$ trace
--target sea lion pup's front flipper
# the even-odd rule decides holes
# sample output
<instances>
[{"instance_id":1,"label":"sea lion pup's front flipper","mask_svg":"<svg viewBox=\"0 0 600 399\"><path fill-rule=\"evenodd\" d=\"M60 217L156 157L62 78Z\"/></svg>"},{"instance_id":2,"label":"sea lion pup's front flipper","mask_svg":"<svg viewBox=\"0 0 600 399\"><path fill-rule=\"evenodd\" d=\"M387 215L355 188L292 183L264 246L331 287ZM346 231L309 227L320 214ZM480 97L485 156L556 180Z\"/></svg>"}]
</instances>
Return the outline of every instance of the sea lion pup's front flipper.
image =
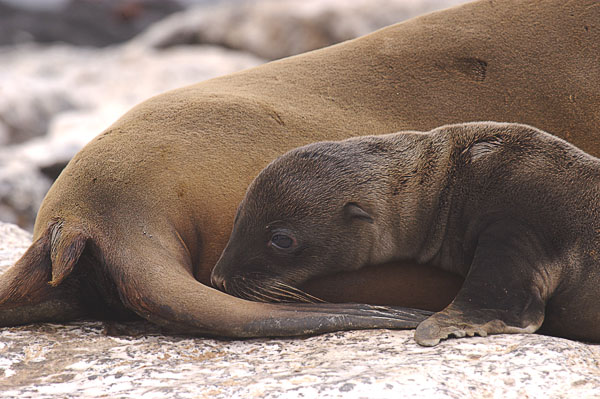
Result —
<instances>
[{"instance_id":1,"label":"sea lion pup's front flipper","mask_svg":"<svg viewBox=\"0 0 600 399\"><path fill-rule=\"evenodd\" d=\"M10 326L48 321L69 321L85 316L86 312L78 294L79 289L78 282L72 279L65 280L69 275L78 261L86 244L87 238L83 232L76 230L63 231L62 223L54 222L45 231L28 249L22 257L10 268L0 276L0 326Z\"/></svg>"},{"instance_id":2,"label":"sea lion pup's front flipper","mask_svg":"<svg viewBox=\"0 0 600 399\"><path fill-rule=\"evenodd\" d=\"M496 223L487 228L480 236L470 270L460 291L452 303L441 312L436 313L418 326L415 332L415 339L420 345L433 346L452 335L458 338L468 336L507 333L533 333L540 328L544 320L546 300L552 293L557 281L551 276L558 276L559 259L549 259L547 248L543 248L541 242L534 233L516 223Z\"/></svg>"},{"instance_id":3,"label":"sea lion pup's front flipper","mask_svg":"<svg viewBox=\"0 0 600 399\"><path fill-rule=\"evenodd\" d=\"M232 296L202 284L194 279L190 268L174 253L161 246L149 251L146 243L144 250L130 246L124 259L128 260L116 277L121 276L120 280L116 280L120 295L125 305L144 318L168 328L170 332L235 338L256 337L300 336L343 330L380 328L401 329L414 328L432 312L401 308L393 308L354 304L329 304L325 303L287 304L252 302Z\"/></svg>"}]
</instances>

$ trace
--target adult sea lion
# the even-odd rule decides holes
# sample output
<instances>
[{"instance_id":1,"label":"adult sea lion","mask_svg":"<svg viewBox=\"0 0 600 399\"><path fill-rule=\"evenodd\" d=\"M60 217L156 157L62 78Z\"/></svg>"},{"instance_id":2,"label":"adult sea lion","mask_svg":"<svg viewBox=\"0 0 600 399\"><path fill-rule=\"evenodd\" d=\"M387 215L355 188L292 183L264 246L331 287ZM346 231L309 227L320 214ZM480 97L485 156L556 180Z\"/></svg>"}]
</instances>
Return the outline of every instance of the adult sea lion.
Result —
<instances>
[{"instance_id":1,"label":"adult sea lion","mask_svg":"<svg viewBox=\"0 0 600 399\"><path fill-rule=\"evenodd\" d=\"M297 286L309 278L334 272L357 270L366 266L396 259L410 259L459 274L465 278L462 288L449 306L425 320L416 329L415 340L422 345L432 346L451 335L458 337L504 333L534 333L545 323L546 333L590 341L600 341L599 255L600 239L600 161L561 139L526 125L484 122L444 126L427 133L408 132L312 144L292 151L277 159L258 175L240 206L229 242L212 273L212 280L228 292L247 298L269 299L278 285Z\"/></svg>"},{"instance_id":2,"label":"adult sea lion","mask_svg":"<svg viewBox=\"0 0 600 399\"><path fill-rule=\"evenodd\" d=\"M315 310L305 329L292 321L304 318L301 308L244 301L208 287L211 270L227 242L236 209L252 179L272 160L290 149L315 141L336 140L358 135L387 133L407 129L428 130L444 124L475 120L502 120L532 124L566 139L593 154L600 154L600 62L600 9L595 1L481 1L420 17L345 43L162 94L135 107L77 154L51 188L38 213L32 247L0 280L0 326L50 320L68 320L84 316L127 317L133 313L164 325L181 327L194 332L230 336L269 335L302 333L329 319L334 309ZM430 292L420 292L423 309L440 307L440 298L451 301L460 284L455 280ZM336 290L339 300L352 300L351 285L330 280L324 286L314 285L311 294L321 297ZM386 282L402 279L404 268L388 268L369 286L384 292ZM404 298L397 296L400 305L412 299L426 275L416 272ZM356 280L360 283L370 278L367 272ZM289 316L290 323L279 322Z\"/></svg>"}]
</instances>

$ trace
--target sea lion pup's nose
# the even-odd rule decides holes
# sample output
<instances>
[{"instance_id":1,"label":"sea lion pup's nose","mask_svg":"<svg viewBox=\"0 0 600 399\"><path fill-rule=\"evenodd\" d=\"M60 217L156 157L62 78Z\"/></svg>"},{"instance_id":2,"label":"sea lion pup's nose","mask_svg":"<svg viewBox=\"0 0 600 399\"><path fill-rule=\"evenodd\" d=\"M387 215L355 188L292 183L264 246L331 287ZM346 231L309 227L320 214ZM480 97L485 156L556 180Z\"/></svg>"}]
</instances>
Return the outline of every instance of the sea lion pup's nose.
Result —
<instances>
[{"instance_id":1,"label":"sea lion pup's nose","mask_svg":"<svg viewBox=\"0 0 600 399\"><path fill-rule=\"evenodd\" d=\"M216 288L222 291L226 291L226 282L224 278L220 276L219 276L213 272L211 275L211 284Z\"/></svg>"}]
</instances>

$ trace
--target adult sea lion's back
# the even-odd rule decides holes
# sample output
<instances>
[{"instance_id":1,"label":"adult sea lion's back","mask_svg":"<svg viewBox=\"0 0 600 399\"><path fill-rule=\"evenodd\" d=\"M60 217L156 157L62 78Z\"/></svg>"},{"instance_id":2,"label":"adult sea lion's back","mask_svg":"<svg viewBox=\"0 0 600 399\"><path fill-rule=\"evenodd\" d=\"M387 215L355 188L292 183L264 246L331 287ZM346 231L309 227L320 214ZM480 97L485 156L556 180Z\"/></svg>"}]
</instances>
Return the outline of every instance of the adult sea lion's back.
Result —
<instances>
[{"instance_id":1,"label":"adult sea lion's back","mask_svg":"<svg viewBox=\"0 0 600 399\"><path fill-rule=\"evenodd\" d=\"M481 1L411 20L346 43L269 64L160 95L137 106L85 147L71 162L49 192L38 214L32 248L0 281L0 324L7 325L43 320L66 320L92 313L128 316L131 311L157 322L201 332L235 336L275 334L272 330L247 327L252 321L270 319L271 315L296 317L275 305L253 303L230 297L208 287L210 272L226 243L237 206L251 180L272 159L294 147L314 141L410 129L427 130L442 124L474 120L496 120L528 123L558 135L593 154L600 155L600 138L593 131L600 123L600 35L599 31L600 9L593 0L566 4L561 1ZM309 330L323 312L303 326L291 324L286 333ZM451 295L457 288L456 280L444 289L431 294L432 298ZM316 295L341 288L331 281L324 287L314 287ZM342 298L352 299L351 293L343 292Z\"/></svg>"}]
</instances>

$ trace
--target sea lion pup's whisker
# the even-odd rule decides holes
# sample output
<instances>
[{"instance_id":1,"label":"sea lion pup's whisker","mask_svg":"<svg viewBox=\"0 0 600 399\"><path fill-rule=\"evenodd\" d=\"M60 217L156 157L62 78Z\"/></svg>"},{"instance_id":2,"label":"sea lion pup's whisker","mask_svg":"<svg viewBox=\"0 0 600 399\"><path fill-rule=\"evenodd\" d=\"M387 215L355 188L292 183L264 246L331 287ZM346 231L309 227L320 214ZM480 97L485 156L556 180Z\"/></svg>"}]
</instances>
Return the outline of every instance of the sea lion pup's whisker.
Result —
<instances>
[{"instance_id":1,"label":"sea lion pup's whisker","mask_svg":"<svg viewBox=\"0 0 600 399\"><path fill-rule=\"evenodd\" d=\"M242 287L247 295L252 297L254 300L262 302L281 302L277 296L270 296L264 291L262 286L259 281L254 280L250 279L245 281L251 283Z\"/></svg>"},{"instance_id":2,"label":"sea lion pup's whisker","mask_svg":"<svg viewBox=\"0 0 600 399\"><path fill-rule=\"evenodd\" d=\"M231 289L229 293L232 295L236 296L243 299L252 300L256 301L263 302L263 301L256 297L243 286L239 286L234 284Z\"/></svg>"},{"instance_id":3,"label":"sea lion pup's whisker","mask_svg":"<svg viewBox=\"0 0 600 399\"><path fill-rule=\"evenodd\" d=\"M269 285L265 282L257 282L257 290L266 297L274 298L273 301L276 302L286 302L290 303L295 302L311 302L307 298L297 294ZM269 284L273 284L270 281Z\"/></svg>"},{"instance_id":4,"label":"sea lion pup's whisker","mask_svg":"<svg viewBox=\"0 0 600 399\"><path fill-rule=\"evenodd\" d=\"M238 285L237 279L232 279L228 285L228 287L227 292L231 295L235 296L242 297L242 291L241 293L242 285L241 287L239 283Z\"/></svg>"},{"instance_id":5,"label":"sea lion pup's whisker","mask_svg":"<svg viewBox=\"0 0 600 399\"><path fill-rule=\"evenodd\" d=\"M327 303L327 302L319 298L305 292L296 287L286 284L280 281L276 281L275 284L279 289L283 290L287 293L291 294L294 293L302 298L308 302L317 303Z\"/></svg>"},{"instance_id":6,"label":"sea lion pup's whisker","mask_svg":"<svg viewBox=\"0 0 600 399\"><path fill-rule=\"evenodd\" d=\"M307 300L307 298L275 287L263 287L263 290L276 296L279 300L279 302L307 302L312 303L312 301Z\"/></svg>"},{"instance_id":7,"label":"sea lion pup's whisker","mask_svg":"<svg viewBox=\"0 0 600 399\"><path fill-rule=\"evenodd\" d=\"M227 292L231 295L232 295L245 299L251 299L246 296L248 296L248 292L245 288L245 284L239 284L239 282L243 279L237 278L232 278L229 283L228 286Z\"/></svg>"},{"instance_id":8,"label":"sea lion pup's whisker","mask_svg":"<svg viewBox=\"0 0 600 399\"><path fill-rule=\"evenodd\" d=\"M281 291L280 291L274 287L268 291L272 292L278 296L278 297L287 302L310 302L304 297L289 292ZM279 292L274 292L277 291Z\"/></svg>"},{"instance_id":9,"label":"sea lion pup's whisker","mask_svg":"<svg viewBox=\"0 0 600 399\"><path fill-rule=\"evenodd\" d=\"M256 273L249 276L234 276L231 280L228 291L232 295L251 300L262 302L271 302L275 303L286 302L312 302L307 294L303 295L292 292L286 289L278 289L275 292L265 281L255 278L258 276L262 277L267 275L260 273Z\"/></svg>"},{"instance_id":10,"label":"sea lion pup's whisker","mask_svg":"<svg viewBox=\"0 0 600 399\"><path fill-rule=\"evenodd\" d=\"M298 288L285 283L280 281L277 281L277 286L283 287L285 289L289 291L293 291L295 293L311 299L317 302L326 302L326 301L307 293Z\"/></svg>"},{"instance_id":11,"label":"sea lion pup's whisker","mask_svg":"<svg viewBox=\"0 0 600 399\"><path fill-rule=\"evenodd\" d=\"M246 291L244 290L242 295L239 295L241 298L254 301L257 302L271 302L273 301L266 300L264 297L256 295L256 293L252 291Z\"/></svg>"},{"instance_id":12,"label":"sea lion pup's whisker","mask_svg":"<svg viewBox=\"0 0 600 399\"><path fill-rule=\"evenodd\" d=\"M282 302L281 300L282 299L277 296L273 296L267 295L268 294L264 291L260 291L256 290L258 291L250 291L254 294L255 298L260 298L259 300L263 302L271 302L275 303Z\"/></svg>"}]
</instances>

